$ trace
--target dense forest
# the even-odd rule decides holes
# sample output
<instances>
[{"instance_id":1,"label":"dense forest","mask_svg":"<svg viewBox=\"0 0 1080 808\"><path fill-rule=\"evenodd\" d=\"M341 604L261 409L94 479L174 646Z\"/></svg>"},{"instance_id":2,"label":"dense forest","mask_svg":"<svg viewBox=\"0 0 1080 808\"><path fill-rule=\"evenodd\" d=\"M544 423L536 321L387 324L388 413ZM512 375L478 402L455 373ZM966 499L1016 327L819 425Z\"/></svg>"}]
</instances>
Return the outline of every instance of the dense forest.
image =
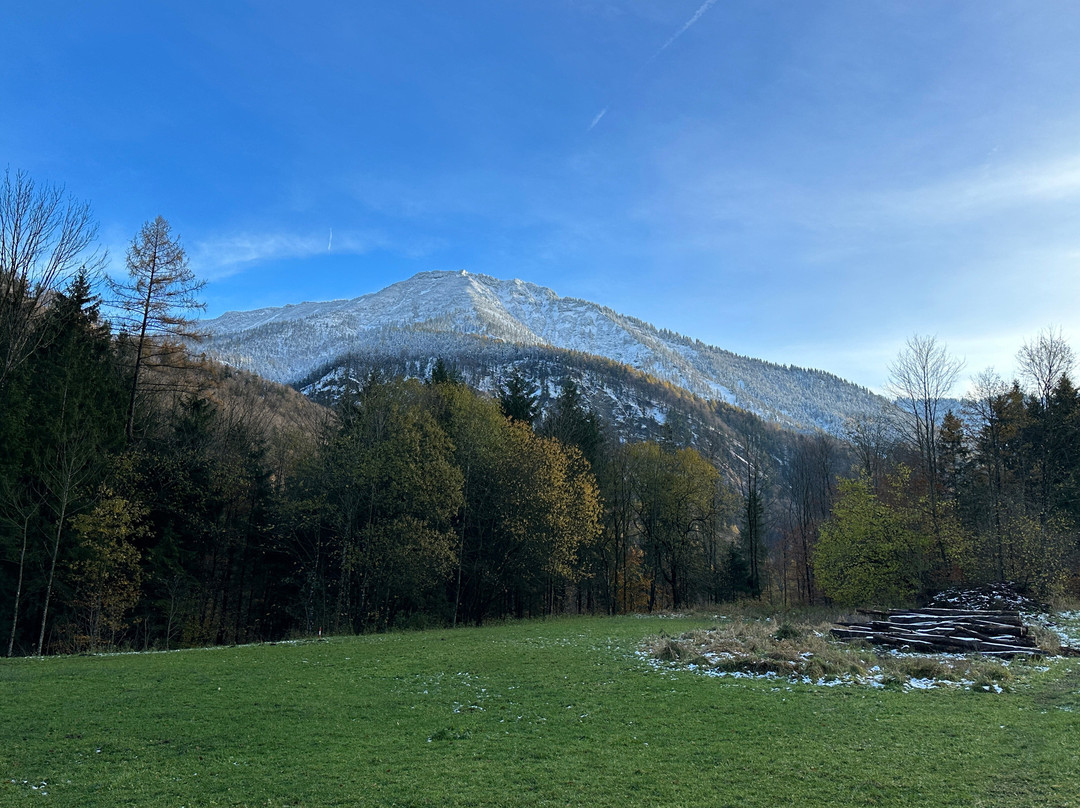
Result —
<instances>
[{"instance_id":1,"label":"dense forest","mask_svg":"<svg viewBox=\"0 0 1080 808\"><path fill-rule=\"evenodd\" d=\"M1041 597L1080 593L1080 394L1068 379L1074 354L1058 333L1048 331L1020 349L1021 377L1008 384L987 371L959 410L941 411L960 367L932 338L912 338L892 368L897 405L853 419L843 441L822 433L784 436L752 416L728 419L726 431L697 432L674 411L651 440L621 438L588 404L574 376L564 376L554 398L517 373L490 396L468 387L455 364L433 357L423 380L398 378L372 367L342 376L331 406L196 355L200 286L166 220L147 221L127 250L127 278L102 279L89 209L23 176L8 174L0 191L0 626L8 655L231 643L586 611L611 613L683 608L744 598L765 598L782 605L829 602L844 604L909 602L953 584L1009 580Z\"/></svg>"}]
</instances>

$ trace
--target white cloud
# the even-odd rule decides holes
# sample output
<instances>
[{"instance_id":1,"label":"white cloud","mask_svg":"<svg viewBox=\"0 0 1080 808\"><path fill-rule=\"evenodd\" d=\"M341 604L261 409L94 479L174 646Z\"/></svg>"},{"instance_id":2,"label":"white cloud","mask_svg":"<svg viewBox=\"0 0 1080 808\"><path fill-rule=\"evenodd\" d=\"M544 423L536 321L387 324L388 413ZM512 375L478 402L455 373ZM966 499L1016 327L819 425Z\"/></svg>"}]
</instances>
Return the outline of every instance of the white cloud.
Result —
<instances>
[{"instance_id":1,"label":"white cloud","mask_svg":"<svg viewBox=\"0 0 1080 808\"><path fill-rule=\"evenodd\" d=\"M920 188L886 193L880 200L883 212L933 220L938 222L977 218L1025 205L1080 201L1080 153L1042 160L985 167L928 184Z\"/></svg>"}]
</instances>

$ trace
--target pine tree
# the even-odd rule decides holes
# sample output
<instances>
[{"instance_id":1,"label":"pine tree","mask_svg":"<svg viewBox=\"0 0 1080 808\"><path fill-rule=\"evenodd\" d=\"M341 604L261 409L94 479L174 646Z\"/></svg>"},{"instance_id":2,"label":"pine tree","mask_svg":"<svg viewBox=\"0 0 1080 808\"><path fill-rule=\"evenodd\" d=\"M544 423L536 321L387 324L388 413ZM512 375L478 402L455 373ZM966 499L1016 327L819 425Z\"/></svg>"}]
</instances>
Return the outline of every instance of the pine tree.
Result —
<instances>
[{"instance_id":1,"label":"pine tree","mask_svg":"<svg viewBox=\"0 0 1080 808\"><path fill-rule=\"evenodd\" d=\"M600 423L596 415L588 410L577 384L569 376L564 380L559 396L544 421L541 432L548 437L553 437L568 445L577 447L592 467L597 465L603 441Z\"/></svg>"},{"instance_id":2,"label":"pine tree","mask_svg":"<svg viewBox=\"0 0 1080 808\"><path fill-rule=\"evenodd\" d=\"M57 295L43 318L42 329L47 335L32 361L34 372L25 389L30 407L37 416L28 434L28 459L43 505L43 513L50 522L48 555L41 564L45 572L45 590L36 652L43 653L58 570L70 550L70 517L87 505L86 492L104 471L103 458L119 444L121 406L108 329L99 319L99 301L91 292L87 273L79 272L64 294Z\"/></svg>"},{"instance_id":3,"label":"pine tree","mask_svg":"<svg viewBox=\"0 0 1080 808\"><path fill-rule=\"evenodd\" d=\"M505 390L500 393L499 402L503 413L507 418L532 425L538 413L537 388L525 380L519 371L515 370L510 376L507 381Z\"/></svg>"}]
</instances>

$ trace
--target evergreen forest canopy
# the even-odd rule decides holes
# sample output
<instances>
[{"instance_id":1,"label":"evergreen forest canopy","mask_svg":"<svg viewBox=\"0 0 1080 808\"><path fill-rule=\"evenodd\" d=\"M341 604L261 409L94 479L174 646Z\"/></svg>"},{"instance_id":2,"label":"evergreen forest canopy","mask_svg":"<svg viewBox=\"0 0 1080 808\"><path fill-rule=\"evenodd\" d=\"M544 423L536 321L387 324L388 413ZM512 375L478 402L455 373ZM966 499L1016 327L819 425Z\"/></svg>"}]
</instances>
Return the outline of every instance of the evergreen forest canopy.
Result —
<instances>
[{"instance_id":1,"label":"evergreen forest canopy","mask_svg":"<svg viewBox=\"0 0 1080 808\"><path fill-rule=\"evenodd\" d=\"M183 346L198 338L199 284L166 220L146 222L127 251L128 278L101 287L94 224L87 207L9 171L0 190L0 625L7 655L228 643L582 611L615 613L682 608L743 598L766 598L781 605L830 601L844 605L906 603L953 584L1011 581L1041 598L1080 593L1080 394L1070 380L1074 353L1057 332L1046 331L1020 349L1021 378L1011 383L984 372L960 411L939 412L960 368L933 338L913 337L891 368L899 407L851 420L844 439L779 432L752 417L706 441L673 411L658 440L619 440L568 376L558 396L541 412L536 387L518 374L507 378L496 398L475 392L441 359L423 382L369 373L347 383L331 410L294 391L198 358Z\"/></svg>"}]
</instances>

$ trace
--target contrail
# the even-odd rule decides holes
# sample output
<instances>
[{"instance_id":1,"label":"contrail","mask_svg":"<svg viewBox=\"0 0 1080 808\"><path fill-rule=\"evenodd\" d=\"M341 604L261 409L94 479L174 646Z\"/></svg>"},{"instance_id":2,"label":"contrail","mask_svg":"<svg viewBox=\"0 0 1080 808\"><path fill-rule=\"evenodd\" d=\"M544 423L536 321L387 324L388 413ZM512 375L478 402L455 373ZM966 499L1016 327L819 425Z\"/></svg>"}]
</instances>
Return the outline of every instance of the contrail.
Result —
<instances>
[{"instance_id":1,"label":"contrail","mask_svg":"<svg viewBox=\"0 0 1080 808\"><path fill-rule=\"evenodd\" d=\"M705 0L685 24L677 31L654 53L646 61L637 71L637 76L659 56L672 45L675 41L700 20L703 15L715 4L717 0ZM608 111L610 105L604 107L592 120L585 133L593 130Z\"/></svg>"},{"instance_id":2,"label":"contrail","mask_svg":"<svg viewBox=\"0 0 1080 808\"><path fill-rule=\"evenodd\" d=\"M649 62L655 59L668 48L682 35L690 28L700 20L700 19L717 0L706 0L702 4L687 22L674 34L650 57Z\"/></svg>"},{"instance_id":3,"label":"contrail","mask_svg":"<svg viewBox=\"0 0 1080 808\"><path fill-rule=\"evenodd\" d=\"M591 131L599 122L604 116L608 110L608 107L605 107L595 116L585 132Z\"/></svg>"},{"instance_id":4,"label":"contrail","mask_svg":"<svg viewBox=\"0 0 1080 808\"><path fill-rule=\"evenodd\" d=\"M330 230L328 246L327 248L328 252L330 252L332 247L332 227Z\"/></svg>"}]
</instances>

